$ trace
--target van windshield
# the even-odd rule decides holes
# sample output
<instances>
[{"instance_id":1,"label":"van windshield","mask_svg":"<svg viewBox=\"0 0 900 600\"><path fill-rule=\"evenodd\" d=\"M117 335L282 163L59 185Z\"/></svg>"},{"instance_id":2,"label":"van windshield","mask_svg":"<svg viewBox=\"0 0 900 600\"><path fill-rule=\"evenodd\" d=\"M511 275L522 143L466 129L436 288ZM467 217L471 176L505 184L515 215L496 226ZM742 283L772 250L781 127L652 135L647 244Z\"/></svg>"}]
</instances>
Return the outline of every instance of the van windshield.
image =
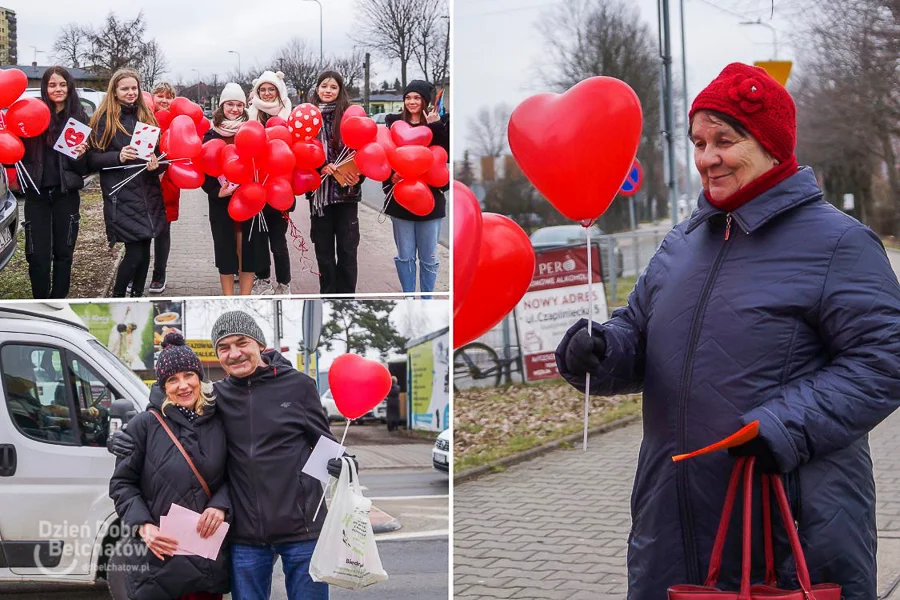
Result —
<instances>
[{"instance_id":1,"label":"van windshield","mask_svg":"<svg viewBox=\"0 0 900 600\"><path fill-rule=\"evenodd\" d=\"M141 390L149 397L149 388L140 377L139 377L120 360L116 355L111 352L97 340L92 339L87 341L90 346L96 349L97 353L122 374L133 382L137 388Z\"/></svg>"}]
</instances>

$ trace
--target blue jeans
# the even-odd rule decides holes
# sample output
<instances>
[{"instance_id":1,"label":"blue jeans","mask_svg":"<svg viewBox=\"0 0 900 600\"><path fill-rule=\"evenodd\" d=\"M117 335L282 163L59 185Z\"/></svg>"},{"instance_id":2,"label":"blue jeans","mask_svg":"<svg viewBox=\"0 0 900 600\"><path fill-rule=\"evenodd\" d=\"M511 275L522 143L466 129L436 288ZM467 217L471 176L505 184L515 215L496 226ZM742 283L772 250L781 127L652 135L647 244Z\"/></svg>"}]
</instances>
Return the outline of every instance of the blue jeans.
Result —
<instances>
[{"instance_id":1,"label":"blue jeans","mask_svg":"<svg viewBox=\"0 0 900 600\"><path fill-rule=\"evenodd\" d=\"M309 573L310 562L317 540L308 541L267 546L255 546L234 544L231 549L231 579L233 600L266 600L270 598L273 571L276 555L280 555L286 582L287 600L328 600L329 588L327 584L313 582Z\"/></svg>"},{"instance_id":2,"label":"blue jeans","mask_svg":"<svg viewBox=\"0 0 900 600\"><path fill-rule=\"evenodd\" d=\"M424 292L433 292L440 264L437 253L437 246L443 218L421 221L411 221L392 217L393 231L398 254L395 258L395 263L403 292L416 292L416 259L418 258L420 272L419 276L420 290ZM430 295L424 295L423 298L430 298Z\"/></svg>"}]
</instances>

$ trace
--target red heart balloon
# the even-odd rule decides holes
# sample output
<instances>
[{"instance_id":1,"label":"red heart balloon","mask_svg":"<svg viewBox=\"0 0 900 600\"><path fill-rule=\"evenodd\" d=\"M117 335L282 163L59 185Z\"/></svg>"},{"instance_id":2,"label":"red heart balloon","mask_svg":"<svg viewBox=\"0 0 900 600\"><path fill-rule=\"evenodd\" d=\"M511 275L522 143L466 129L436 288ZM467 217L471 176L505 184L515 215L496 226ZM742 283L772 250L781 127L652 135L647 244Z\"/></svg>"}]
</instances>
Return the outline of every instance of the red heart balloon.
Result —
<instances>
[{"instance_id":1,"label":"red heart balloon","mask_svg":"<svg viewBox=\"0 0 900 600\"><path fill-rule=\"evenodd\" d=\"M485 212L482 216L482 238L478 255L478 264L468 291L454 317L454 347L458 348L476 339L489 330L514 308L527 290L532 280L535 268L535 257L533 248L527 234L512 220L504 216Z\"/></svg>"},{"instance_id":2,"label":"red heart balloon","mask_svg":"<svg viewBox=\"0 0 900 600\"><path fill-rule=\"evenodd\" d=\"M394 170L404 178L414 179L424 175L429 169L433 161L433 156L431 152L427 147L419 146L403 146L387 156Z\"/></svg>"},{"instance_id":3,"label":"red heart balloon","mask_svg":"<svg viewBox=\"0 0 900 600\"><path fill-rule=\"evenodd\" d=\"M389 129L384 124L379 124L377 127L377 131L376 142L384 148L387 157L389 162L397 147L393 140Z\"/></svg>"},{"instance_id":4,"label":"red heart balloon","mask_svg":"<svg viewBox=\"0 0 900 600\"><path fill-rule=\"evenodd\" d=\"M353 160L362 175L370 179L378 181L384 181L391 177L391 168L388 162L387 155L384 148L378 142L374 142L366 145L357 151Z\"/></svg>"},{"instance_id":5,"label":"red heart balloon","mask_svg":"<svg viewBox=\"0 0 900 600\"><path fill-rule=\"evenodd\" d=\"M0 108L7 108L21 96L26 90L28 83L28 79L24 72L18 69L8 69L4 70L0 70Z\"/></svg>"},{"instance_id":6,"label":"red heart balloon","mask_svg":"<svg viewBox=\"0 0 900 600\"><path fill-rule=\"evenodd\" d=\"M173 120L174 116L170 110L165 109L156 112L155 117L159 126L162 130L167 130Z\"/></svg>"},{"instance_id":7,"label":"red heart balloon","mask_svg":"<svg viewBox=\"0 0 900 600\"><path fill-rule=\"evenodd\" d=\"M196 158L202 150L202 140L197 133L196 125L190 117L186 115L178 115L173 119L167 132L168 136L167 153L167 158Z\"/></svg>"},{"instance_id":8,"label":"red heart balloon","mask_svg":"<svg viewBox=\"0 0 900 600\"><path fill-rule=\"evenodd\" d=\"M211 123L209 119L203 117L196 125L196 130L198 135L202 139L205 134L211 129Z\"/></svg>"},{"instance_id":9,"label":"red heart balloon","mask_svg":"<svg viewBox=\"0 0 900 600\"><path fill-rule=\"evenodd\" d=\"M432 140L433 134L430 128L426 126L413 126L401 120L394 122L390 128L391 137L397 147L410 146L429 146Z\"/></svg>"},{"instance_id":10,"label":"red heart balloon","mask_svg":"<svg viewBox=\"0 0 900 600\"><path fill-rule=\"evenodd\" d=\"M259 168L274 177L285 177L290 176L295 167L296 158L287 143L280 139L276 139L268 142L264 151L263 160L258 164Z\"/></svg>"},{"instance_id":11,"label":"red heart balloon","mask_svg":"<svg viewBox=\"0 0 900 600\"><path fill-rule=\"evenodd\" d=\"M365 117L353 116L342 121L341 126L341 134L342 140L347 147L357 150L365 145L374 141L377 136L377 125L371 118Z\"/></svg>"},{"instance_id":12,"label":"red heart balloon","mask_svg":"<svg viewBox=\"0 0 900 600\"><path fill-rule=\"evenodd\" d=\"M280 117L275 116L269 118L266 123L265 126L267 129L275 127L283 127L287 130L288 123L286 120Z\"/></svg>"},{"instance_id":13,"label":"red heart balloon","mask_svg":"<svg viewBox=\"0 0 900 600\"><path fill-rule=\"evenodd\" d=\"M298 169L294 171L291 182L294 194L299 196L317 189L321 183L321 178L320 174L314 171L305 169Z\"/></svg>"},{"instance_id":14,"label":"red heart balloon","mask_svg":"<svg viewBox=\"0 0 900 600\"><path fill-rule=\"evenodd\" d=\"M267 140L271 141L274 139L280 139L285 142L290 146L293 140L291 134L286 126L269 126L267 122L266 130L265 131Z\"/></svg>"},{"instance_id":15,"label":"red heart balloon","mask_svg":"<svg viewBox=\"0 0 900 600\"><path fill-rule=\"evenodd\" d=\"M245 221L258 214L262 210L266 203L266 192L263 186L255 182L251 182L240 186L233 194L228 207L228 211L233 220L238 221Z\"/></svg>"},{"instance_id":16,"label":"red heart balloon","mask_svg":"<svg viewBox=\"0 0 900 600\"><path fill-rule=\"evenodd\" d=\"M4 164L11 165L21 160L24 156L25 148L21 140L16 136L9 132L4 130L0 130L0 163Z\"/></svg>"},{"instance_id":17,"label":"red heart balloon","mask_svg":"<svg viewBox=\"0 0 900 600\"><path fill-rule=\"evenodd\" d=\"M174 116L185 115L191 118L193 122L198 123L204 117L202 108L197 104L185 97L176 97L171 103L169 109Z\"/></svg>"},{"instance_id":18,"label":"red heart balloon","mask_svg":"<svg viewBox=\"0 0 900 600\"><path fill-rule=\"evenodd\" d=\"M291 148L296 160L296 167L299 169L309 170L316 169L324 163L326 158L323 146L318 140L311 140L294 142Z\"/></svg>"},{"instance_id":19,"label":"red heart balloon","mask_svg":"<svg viewBox=\"0 0 900 600\"><path fill-rule=\"evenodd\" d=\"M170 163L166 172L172 183L177 187L181 189L196 189L202 186L206 176L199 166L190 161L179 161Z\"/></svg>"},{"instance_id":20,"label":"red heart balloon","mask_svg":"<svg viewBox=\"0 0 900 600\"><path fill-rule=\"evenodd\" d=\"M239 156L243 158L254 158L261 154L265 147L266 143L266 138L265 129L262 124L257 121L248 121L241 125L234 138L234 145Z\"/></svg>"},{"instance_id":21,"label":"red heart balloon","mask_svg":"<svg viewBox=\"0 0 900 600\"><path fill-rule=\"evenodd\" d=\"M37 98L24 98L15 102L8 110L5 115L6 127L10 132L21 137L30 138L41 134L48 128L50 121L50 110L44 102Z\"/></svg>"},{"instance_id":22,"label":"red heart balloon","mask_svg":"<svg viewBox=\"0 0 900 600\"><path fill-rule=\"evenodd\" d=\"M237 155L234 145L226 145L222 150L221 158L223 174L228 181L240 185L247 184L254 180L254 170L252 160L244 159Z\"/></svg>"},{"instance_id":23,"label":"red heart balloon","mask_svg":"<svg viewBox=\"0 0 900 600\"><path fill-rule=\"evenodd\" d=\"M459 309L468 293L477 267L479 250L482 240L482 215L480 205L477 199L468 187L458 181L454 181L453 188L453 303L454 316Z\"/></svg>"},{"instance_id":24,"label":"red heart balloon","mask_svg":"<svg viewBox=\"0 0 900 600\"><path fill-rule=\"evenodd\" d=\"M281 177L270 177L265 184L266 198L266 202L274 208L280 211L285 211L290 209L294 201L294 195L291 183L287 178Z\"/></svg>"},{"instance_id":25,"label":"red heart balloon","mask_svg":"<svg viewBox=\"0 0 900 600\"><path fill-rule=\"evenodd\" d=\"M345 110L342 116L341 121L342 126L347 119L354 117L367 117L367 115L364 107L360 105L349 105Z\"/></svg>"},{"instance_id":26,"label":"red heart balloon","mask_svg":"<svg viewBox=\"0 0 900 600\"><path fill-rule=\"evenodd\" d=\"M225 141L219 138L215 138L207 141L202 145L201 154L196 158L204 173L214 177L218 177L222 175L222 164L221 155L223 150L226 145Z\"/></svg>"},{"instance_id":27,"label":"red heart balloon","mask_svg":"<svg viewBox=\"0 0 900 600\"><path fill-rule=\"evenodd\" d=\"M356 419L364 415L385 399L390 391L392 382L390 373L386 366L376 361L366 359L355 354L343 354L333 361L328 372L328 382L338 411L347 419Z\"/></svg>"},{"instance_id":28,"label":"red heart balloon","mask_svg":"<svg viewBox=\"0 0 900 600\"><path fill-rule=\"evenodd\" d=\"M642 116L640 102L634 91L622 81L608 77L592 77L577 84L563 94L546 93L530 97L516 107L509 120L508 137L511 151L524 174L561 214L586 225L603 214L617 194L634 162L642 130ZM590 178L590 185L585 185L585 177Z\"/></svg>"},{"instance_id":29,"label":"red heart balloon","mask_svg":"<svg viewBox=\"0 0 900 600\"><path fill-rule=\"evenodd\" d=\"M412 179L403 179L396 184L393 188L394 199L401 205L417 216L425 216L432 212L434 208L434 197L429 187L421 181Z\"/></svg>"},{"instance_id":30,"label":"red heart balloon","mask_svg":"<svg viewBox=\"0 0 900 600\"><path fill-rule=\"evenodd\" d=\"M449 172L447 165L449 159L447 151L439 146L430 146L429 149L433 157L433 163L423 177L423 181L432 187L441 188L447 185L450 179Z\"/></svg>"},{"instance_id":31,"label":"red heart balloon","mask_svg":"<svg viewBox=\"0 0 900 600\"><path fill-rule=\"evenodd\" d=\"M146 91L142 91L142 97L146 106L151 112L155 112L156 108L155 107L155 102L153 97L150 93Z\"/></svg>"}]
</instances>

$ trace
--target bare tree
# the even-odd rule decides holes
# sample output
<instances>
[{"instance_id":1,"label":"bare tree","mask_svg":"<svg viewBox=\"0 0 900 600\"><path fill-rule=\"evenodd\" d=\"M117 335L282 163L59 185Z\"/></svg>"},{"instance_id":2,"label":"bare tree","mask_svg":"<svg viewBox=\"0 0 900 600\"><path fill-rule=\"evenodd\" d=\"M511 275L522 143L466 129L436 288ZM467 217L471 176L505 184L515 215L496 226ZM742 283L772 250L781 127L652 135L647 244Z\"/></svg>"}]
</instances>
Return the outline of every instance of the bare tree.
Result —
<instances>
[{"instance_id":1,"label":"bare tree","mask_svg":"<svg viewBox=\"0 0 900 600\"><path fill-rule=\"evenodd\" d=\"M144 38L146 27L143 12L139 12L135 18L130 20L120 20L114 13L110 11L103 26L92 30L86 30L90 49L87 54L87 60L98 73L108 77L121 68L127 67L139 70L144 59L146 42Z\"/></svg>"},{"instance_id":2,"label":"bare tree","mask_svg":"<svg viewBox=\"0 0 900 600\"><path fill-rule=\"evenodd\" d=\"M78 68L84 65L84 60L88 51L88 35L84 28L75 23L67 23L60 31L53 45L53 54L52 58L63 66Z\"/></svg>"},{"instance_id":3,"label":"bare tree","mask_svg":"<svg viewBox=\"0 0 900 600\"><path fill-rule=\"evenodd\" d=\"M357 26L359 33L355 40L361 45L389 60L399 60L401 71L401 87L406 88L408 63L413 58L413 49L418 20L422 10L422 0L357 0Z\"/></svg>"},{"instance_id":4,"label":"bare tree","mask_svg":"<svg viewBox=\"0 0 900 600\"><path fill-rule=\"evenodd\" d=\"M285 80L296 89L299 96L305 101L310 91L314 86L320 69L318 53L311 50L304 39L297 37L291 39L288 43L281 47L276 56L275 61L285 76Z\"/></svg>"},{"instance_id":5,"label":"bare tree","mask_svg":"<svg viewBox=\"0 0 900 600\"><path fill-rule=\"evenodd\" d=\"M444 52L443 23L441 17L447 13L446 4L441 0L423 0L420 5L420 10L416 16L416 22L413 34L413 40L412 51L418 66L424 77L434 79L435 71L440 69Z\"/></svg>"},{"instance_id":6,"label":"bare tree","mask_svg":"<svg viewBox=\"0 0 900 600\"><path fill-rule=\"evenodd\" d=\"M468 136L473 150L477 156L490 156L499 157L507 148L506 134L511 112L510 106L505 103L501 103L492 108L482 107L474 116L469 118L468 125Z\"/></svg>"},{"instance_id":7,"label":"bare tree","mask_svg":"<svg viewBox=\"0 0 900 600\"><path fill-rule=\"evenodd\" d=\"M143 88L149 90L153 88L156 84L168 70L168 63L162 50L157 41L154 39L146 43L143 48L143 52L141 62L139 68Z\"/></svg>"},{"instance_id":8,"label":"bare tree","mask_svg":"<svg viewBox=\"0 0 900 600\"><path fill-rule=\"evenodd\" d=\"M349 53L332 57L328 62L330 67L342 74L346 87L358 90L364 83L363 79L365 75L365 51L359 48L356 48Z\"/></svg>"}]
</instances>

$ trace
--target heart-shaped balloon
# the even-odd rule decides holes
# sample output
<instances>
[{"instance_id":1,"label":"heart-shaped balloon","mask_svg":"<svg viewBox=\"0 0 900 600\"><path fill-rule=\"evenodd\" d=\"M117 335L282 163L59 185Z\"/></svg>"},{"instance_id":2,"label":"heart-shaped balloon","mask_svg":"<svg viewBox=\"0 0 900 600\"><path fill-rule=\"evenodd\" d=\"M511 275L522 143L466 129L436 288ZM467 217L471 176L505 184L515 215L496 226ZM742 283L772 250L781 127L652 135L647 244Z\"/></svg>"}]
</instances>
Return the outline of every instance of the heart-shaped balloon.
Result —
<instances>
[{"instance_id":1,"label":"heart-shaped balloon","mask_svg":"<svg viewBox=\"0 0 900 600\"><path fill-rule=\"evenodd\" d=\"M391 168L388 162L387 156L383 146L376 142L372 142L364 146L356 152L353 160L362 175L370 179L378 181L386 181L391 175Z\"/></svg>"},{"instance_id":2,"label":"heart-shaped balloon","mask_svg":"<svg viewBox=\"0 0 900 600\"><path fill-rule=\"evenodd\" d=\"M166 173L173 184L180 189L196 189L202 186L205 176L199 165L195 165L192 161L179 161L170 163Z\"/></svg>"},{"instance_id":3,"label":"heart-shaped balloon","mask_svg":"<svg viewBox=\"0 0 900 600\"><path fill-rule=\"evenodd\" d=\"M7 108L21 96L25 91L28 84L28 80L26 74L22 71L18 69L6 69L0 71L0 108Z\"/></svg>"},{"instance_id":4,"label":"heart-shaped balloon","mask_svg":"<svg viewBox=\"0 0 900 600\"><path fill-rule=\"evenodd\" d=\"M257 166L273 177L289 177L295 167L296 160L294 155L287 143L280 139L276 139L268 142L263 154L264 160Z\"/></svg>"},{"instance_id":5,"label":"heart-shaped balloon","mask_svg":"<svg viewBox=\"0 0 900 600\"><path fill-rule=\"evenodd\" d=\"M339 356L332 363L328 372L328 382L338 411L347 419L356 419L364 415L385 399L390 391L392 382L390 373L387 367L380 363L351 353Z\"/></svg>"},{"instance_id":6,"label":"heart-shaped balloon","mask_svg":"<svg viewBox=\"0 0 900 600\"><path fill-rule=\"evenodd\" d=\"M244 159L237 155L234 145L226 145L221 152L222 170L225 177L229 182L241 185L250 183L254 177L254 169L252 160L248 159Z\"/></svg>"},{"instance_id":7,"label":"heart-shaped balloon","mask_svg":"<svg viewBox=\"0 0 900 600\"><path fill-rule=\"evenodd\" d=\"M5 130L0 130L0 163L4 164L11 165L21 160L24 156L25 150L24 145L20 138Z\"/></svg>"},{"instance_id":8,"label":"heart-shaped balloon","mask_svg":"<svg viewBox=\"0 0 900 600\"><path fill-rule=\"evenodd\" d=\"M403 179L396 184L393 188L394 199L402 206L417 216L425 216L432 212L435 204L433 195L429 187L421 181L412 179Z\"/></svg>"},{"instance_id":9,"label":"heart-shaped balloon","mask_svg":"<svg viewBox=\"0 0 900 600\"><path fill-rule=\"evenodd\" d=\"M256 215L262 210L266 203L266 192L264 187L258 183L250 182L239 187L233 194L228 207L229 216L236 221L245 221Z\"/></svg>"},{"instance_id":10,"label":"heart-shaped balloon","mask_svg":"<svg viewBox=\"0 0 900 600\"><path fill-rule=\"evenodd\" d=\"M234 137L234 145L238 155L244 158L254 158L260 155L265 148L267 140L264 126L257 121L248 121L241 125Z\"/></svg>"},{"instance_id":11,"label":"heart-shaped balloon","mask_svg":"<svg viewBox=\"0 0 900 600\"><path fill-rule=\"evenodd\" d=\"M360 105L349 105L345 110L342 116L341 121L341 126L348 119L354 117L367 117L367 115L364 107Z\"/></svg>"},{"instance_id":12,"label":"heart-shaped balloon","mask_svg":"<svg viewBox=\"0 0 900 600\"><path fill-rule=\"evenodd\" d=\"M196 158L202 151L202 140L197 133L196 125L192 119L187 115L178 115L173 119L167 132L168 133L167 158Z\"/></svg>"},{"instance_id":13,"label":"heart-shaped balloon","mask_svg":"<svg viewBox=\"0 0 900 600\"><path fill-rule=\"evenodd\" d=\"M532 245L527 235L520 226L506 216L485 212L482 216L482 237L479 249L477 266L468 291L454 317L454 347L458 348L476 339L488 331L515 307L530 286L535 268L535 257Z\"/></svg>"},{"instance_id":14,"label":"heart-shaped balloon","mask_svg":"<svg viewBox=\"0 0 900 600\"><path fill-rule=\"evenodd\" d=\"M202 107L188 99L189 98L179 96L172 101L169 109L174 116L183 115L190 117L193 122L198 123L204 117Z\"/></svg>"},{"instance_id":15,"label":"heart-shaped balloon","mask_svg":"<svg viewBox=\"0 0 900 600\"><path fill-rule=\"evenodd\" d=\"M156 111L155 101L153 97L150 93L146 91L142 91L142 98L144 102L148 109L152 112Z\"/></svg>"},{"instance_id":16,"label":"heart-shaped balloon","mask_svg":"<svg viewBox=\"0 0 900 600\"><path fill-rule=\"evenodd\" d=\"M346 146L352 149L357 150L369 143L375 141L377 134L377 125L371 118L356 116L352 116L341 121L341 136L343 141Z\"/></svg>"},{"instance_id":17,"label":"heart-shaped balloon","mask_svg":"<svg viewBox=\"0 0 900 600\"><path fill-rule=\"evenodd\" d=\"M429 169L433 162L433 156L428 147L418 146L405 146L398 147L396 151L388 155L389 161L394 170L404 178L414 179L424 175Z\"/></svg>"},{"instance_id":18,"label":"heart-shaped balloon","mask_svg":"<svg viewBox=\"0 0 900 600\"><path fill-rule=\"evenodd\" d=\"M291 181L293 191L295 195L302 195L308 192L316 191L321 183L321 177L316 171L304 169L296 169L293 174Z\"/></svg>"},{"instance_id":19,"label":"heart-shaped balloon","mask_svg":"<svg viewBox=\"0 0 900 600\"><path fill-rule=\"evenodd\" d=\"M285 211L290 209L294 202L294 196L291 183L287 178L281 177L270 177L265 183L266 199L268 204L277 210L281 211Z\"/></svg>"},{"instance_id":20,"label":"heart-shaped balloon","mask_svg":"<svg viewBox=\"0 0 900 600\"><path fill-rule=\"evenodd\" d=\"M468 294L478 263L479 248L482 242L482 215L480 205L477 199L468 187L458 181L454 181L453 188L453 295L454 315L458 312L463 300Z\"/></svg>"},{"instance_id":21,"label":"heart-shaped balloon","mask_svg":"<svg viewBox=\"0 0 900 600\"><path fill-rule=\"evenodd\" d=\"M210 120L204 117L200 121L196 123L196 130L198 135L202 139L209 130L211 129L212 125Z\"/></svg>"},{"instance_id":22,"label":"heart-shaped balloon","mask_svg":"<svg viewBox=\"0 0 900 600\"><path fill-rule=\"evenodd\" d=\"M287 130L288 122L284 119L277 116L271 116L266 122L265 126L267 129L275 127L283 127Z\"/></svg>"},{"instance_id":23,"label":"heart-shaped balloon","mask_svg":"<svg viewBox=\"0 0 900 600\"><path fill-rule=\"evenodd\" d=\"M157 121L157 123L162 130L167 130L175 116L170 110L165 109L157 111L154 115Z\"/></svg>"},{"instance_id":24,"label":"heart-shaped balloon","mask_svg":"<svg viewBox=\"0 0 900 600\"><path fill-rule=\"evenodd\" d=\"M34 137L46 131L50 122L50 111L46 104L38 98L24 98L15 102L8 110L5 115L6 127L10 132L24 138Z\"/></svg>"},{"instance_id":25,"label":"heart-shaped balloon","mask_svg":"<svg viewBox=\"0 0 900 600\"><path fill-rule=\"evenodd\" d=\"M222 175L222 151L226 145L225 141L219 138L216 138L206 141L202 146L200 155L196 159L205 173L214 177L218 177Z\"/></svg>"},{"instance_id":26,"label":"heart-shaped balloon","mask_svg":"<svg viewBox=\"0 0 900 600\"><path fill-rule=\"evenodd\" d=\"M433 134L430 128L426 126L413 126L401 120L393 123L390 128L390 131L393 142L399 147L408 146L429 146L432 140Z\"/></svg>"},{"instance_id":27,"label":"heart-shaped balloon","mask_svg":"<svg viewBox=\"0 0 900 600\"><path fill-rule=\"evenodd\" d=\"M280 139L290 146L293 142L291 134L286 126L269 126L267 122L266 130L265 131L267 140L271 141L274 139Z\"/></svg>"},{"instance_id":28,"label":"heart-shaped balloon","mask_svg":"<svg viewBox=\"0 0 900 600\"><path fill-rule=\"evenodd\" d=\"M429 148L433 157L433 162L423 177L423 181L430 186L438 188L442 188L448 184L450 179L449 171L447 164L449 159L447 151L443 148L439 146L430 146Z\"/></svg>"},{"instance_id":29,"label":"heart-shaped balloon","mask_svg":"<svg viewBox=\"0 0 900 600\"><path fill-rule=\"evenodd\" d=\"M296 160L296 167L299 169L311 170L316 169L322 165L325 161L325 152L321 142L315 139L294 142L291 148Z\"/></svg>"},{"instance_id":30,"label":"heart-shaped balloon","mask_svg":"<svg viewBox=\"0 0 900 600\"><path fill-rule=\"evenodd\" d=\"M599 76L583 80L562 94L545 93L530 97L516 107L509 121L508 138L511 151L524 174L558 211L568 218L584 224L592 222L605 212L621 187L633 164L642 132L642 113L638 97L628 85L617 79Z\"/></svg>"}]
</instances>

